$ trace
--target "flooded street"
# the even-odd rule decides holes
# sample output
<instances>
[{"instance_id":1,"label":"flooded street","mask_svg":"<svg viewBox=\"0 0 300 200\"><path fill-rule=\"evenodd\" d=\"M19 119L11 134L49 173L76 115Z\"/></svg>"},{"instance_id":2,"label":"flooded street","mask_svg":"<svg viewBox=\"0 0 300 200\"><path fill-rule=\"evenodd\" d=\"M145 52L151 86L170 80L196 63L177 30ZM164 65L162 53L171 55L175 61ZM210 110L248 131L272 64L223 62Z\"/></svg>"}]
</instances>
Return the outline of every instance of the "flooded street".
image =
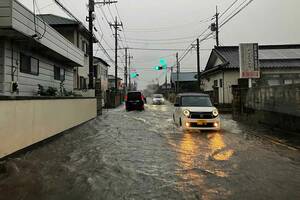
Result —
<instances>
[{"instance_id":1,"label":"flooded street","mask_svg":"<svg viewBox=\"0 0 300 200\"><path fill-rule=\"evenodd\" d=\"M103 116L71 130L49 142L33 150L8 161L4 164L7 168L6 172L0 174L0 200L7 200L21 199L26 200L38 200L129 199L300 199L300 152L295 148L271 140L257 135L268 135L268 130L239 124L231 119L230 115L222 115L222 130L218 132L183 132L172 124L172 106L168 104L162 106L146 105L146 112L126 112L123 107L106 112Z\"/></svg>"}]
</instances>

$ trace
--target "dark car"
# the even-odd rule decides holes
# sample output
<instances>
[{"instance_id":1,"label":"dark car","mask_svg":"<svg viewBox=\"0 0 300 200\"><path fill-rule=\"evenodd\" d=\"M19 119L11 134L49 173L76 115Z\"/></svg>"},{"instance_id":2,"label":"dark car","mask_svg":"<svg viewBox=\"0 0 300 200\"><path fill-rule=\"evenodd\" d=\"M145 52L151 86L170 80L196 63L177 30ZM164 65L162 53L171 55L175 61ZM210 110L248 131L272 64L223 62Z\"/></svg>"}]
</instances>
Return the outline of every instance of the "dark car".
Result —
<instances>
[{"instance_id":1,"label":"dark car","mask_svg":"<svg viewBox=\"0 0 300 200\"><path fill-rule=\"evenodd\" d=\"M126 110L129 111L136 110L140 110L140 111L144 110L144 107L145 99L142 93L140 92L135 91L133 92L128 92L126 98L125 97L125 102Z\"/></svg>"}]
</instances>

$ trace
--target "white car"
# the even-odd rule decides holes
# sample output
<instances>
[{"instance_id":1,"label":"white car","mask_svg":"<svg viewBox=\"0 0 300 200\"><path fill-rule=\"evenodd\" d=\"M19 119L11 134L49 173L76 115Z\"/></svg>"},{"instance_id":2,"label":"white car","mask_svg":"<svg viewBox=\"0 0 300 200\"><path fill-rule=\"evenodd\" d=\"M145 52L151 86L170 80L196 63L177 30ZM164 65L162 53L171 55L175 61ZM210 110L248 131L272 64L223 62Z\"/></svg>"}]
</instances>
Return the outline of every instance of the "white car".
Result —
<instances>
[{"instance_id":1,"label":"white car","mask_svg":"<svg viewBox=\"0 0 300 200\"><path fill-rule=\"evenodd\" d=\"M183 130L220 130L220 119L218 110L212 104L209 95L204 94L200 93L185 93L176 95L175 104L174 103L175 110L173 116L174 123L179 126L183 128Z\"/></svg>"},{"instance_id":2,"label":"white car","mask_svg":"<svg viewBox=\"0 0 300 200\"><path fill-rule=\"evenodd\" d=\"M162 94L154 94L152 99L152 103L155 105L159 105L164 104L165 100Z\"/></svg>"}]
</instances>

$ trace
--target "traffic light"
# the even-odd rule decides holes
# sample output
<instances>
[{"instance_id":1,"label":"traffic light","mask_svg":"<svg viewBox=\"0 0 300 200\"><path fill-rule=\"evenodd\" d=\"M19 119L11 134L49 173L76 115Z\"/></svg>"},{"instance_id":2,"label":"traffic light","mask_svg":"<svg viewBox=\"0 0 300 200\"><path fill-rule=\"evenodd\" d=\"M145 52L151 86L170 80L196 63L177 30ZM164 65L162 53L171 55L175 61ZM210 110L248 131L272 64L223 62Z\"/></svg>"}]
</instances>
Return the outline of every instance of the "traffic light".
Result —
<instances>
[{"instance_id":1,"label":"traffic light","mask_svg":"<svg viewBox=\"0 0 300 200\"><path fill-rule=\"evenodd\" d=\"M140 75L138 73L131 73L131 78L136 78Z\"/></svg>"},{"instance_id":2,"label":"traffic light","mask_svg":"<svg viewBox=\"0 0 300 200\"><path fill-rule=\"evenodd\" d=\"M160 59L160 64L163 68L164 69L168 68L167 67L167 61L164 59Z\"/></svg>"},{"instance_id":3,"label":"traffic light","mask_svg":"<svg viewBox=\"0 0 300 200\"><path fill-rule=\"evenodd\" d=\"M164 59L160 59L160 65L159 66L155 66L154 69L156 70L160 70L167 69L167 61Z\"/></svg>"},{"instance_id":4,"label":"traffic light","mask_svg":"<svg viewBox=\"0 0 300 200\"><path fill-rule=\"evenodd\" d=\"M154 69L157 70L162 70L164 68L161 66L155 66Z\"/></svg>"}]
</instances>

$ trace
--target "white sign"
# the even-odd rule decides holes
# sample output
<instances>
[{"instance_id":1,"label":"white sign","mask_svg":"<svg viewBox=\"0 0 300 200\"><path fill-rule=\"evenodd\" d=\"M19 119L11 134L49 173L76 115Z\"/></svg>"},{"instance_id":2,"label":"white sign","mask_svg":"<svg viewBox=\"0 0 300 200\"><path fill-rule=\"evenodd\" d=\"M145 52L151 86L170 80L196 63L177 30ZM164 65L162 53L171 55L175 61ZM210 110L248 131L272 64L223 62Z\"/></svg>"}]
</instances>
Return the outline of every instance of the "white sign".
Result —
<instances>
[{"instance_id":1,"label":"white sign","mask_svg":"<svg viewBox=\"0 0 300 200\"><path fill-rule=\"evenodd\" d=\"M240 44L239 49L240 70L240 78L245 78L249 79L254 78L260 78L259 60L258 53L258 44L256 43L242 43L244 44Z\"/></svg>"}]
</instances>

